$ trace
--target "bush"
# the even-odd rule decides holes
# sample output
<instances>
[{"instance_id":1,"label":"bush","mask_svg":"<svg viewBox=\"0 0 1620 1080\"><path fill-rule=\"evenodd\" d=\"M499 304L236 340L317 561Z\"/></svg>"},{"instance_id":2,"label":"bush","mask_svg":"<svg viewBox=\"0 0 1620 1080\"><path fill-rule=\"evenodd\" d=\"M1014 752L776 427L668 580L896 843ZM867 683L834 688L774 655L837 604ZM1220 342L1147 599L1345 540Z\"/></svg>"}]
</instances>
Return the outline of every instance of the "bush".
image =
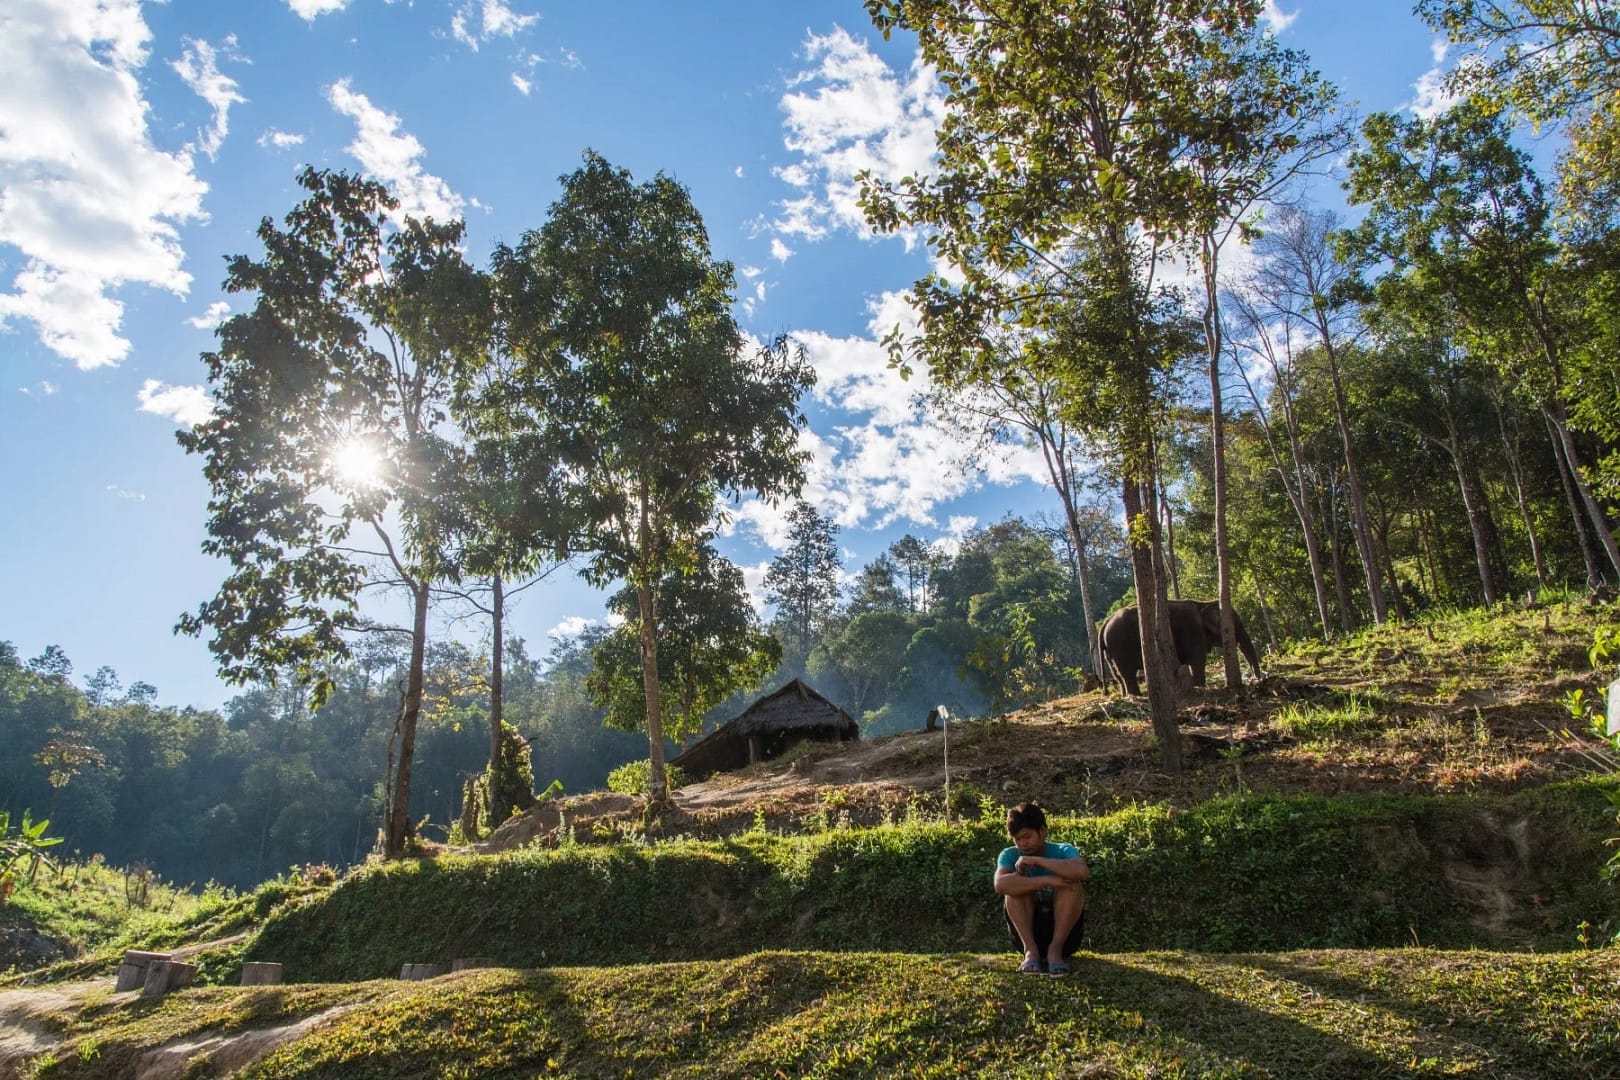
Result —
<instances>
[{"instance_id":1,"label":"bush","mask_svg":"<svg viewBox=\"0 0 1620 1080\"><path fill-rule=\"evenodd\" d=\"M640 759L625 764L611 771L607 778L608 791L636 795L646 795L650 786L651 765L648 760ZM669 790L673 791L689 783L690 779L684 770L666 764L665 771Z\"/></svg>"}]
</instances>

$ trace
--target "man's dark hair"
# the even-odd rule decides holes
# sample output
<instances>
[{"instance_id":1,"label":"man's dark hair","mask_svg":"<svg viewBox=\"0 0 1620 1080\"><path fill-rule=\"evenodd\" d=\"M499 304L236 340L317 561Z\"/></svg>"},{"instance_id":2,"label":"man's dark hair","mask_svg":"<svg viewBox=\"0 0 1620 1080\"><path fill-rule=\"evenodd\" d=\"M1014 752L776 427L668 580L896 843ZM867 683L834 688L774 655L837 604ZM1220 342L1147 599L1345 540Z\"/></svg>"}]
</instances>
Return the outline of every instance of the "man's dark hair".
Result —
<instances>
[{"instance_id":1,"label":"man's dark hair","mask_svg":"<svg viewBox=\"0 0 1620 1080\"><path fill-rule=\"evenodd\" d=\"M1006 815L1006 828L1009 836L1013 836L1024 829L1045 830L1047 826L1045 812L1032 800L1009 809Z\"/></svg>"}]
</instances>

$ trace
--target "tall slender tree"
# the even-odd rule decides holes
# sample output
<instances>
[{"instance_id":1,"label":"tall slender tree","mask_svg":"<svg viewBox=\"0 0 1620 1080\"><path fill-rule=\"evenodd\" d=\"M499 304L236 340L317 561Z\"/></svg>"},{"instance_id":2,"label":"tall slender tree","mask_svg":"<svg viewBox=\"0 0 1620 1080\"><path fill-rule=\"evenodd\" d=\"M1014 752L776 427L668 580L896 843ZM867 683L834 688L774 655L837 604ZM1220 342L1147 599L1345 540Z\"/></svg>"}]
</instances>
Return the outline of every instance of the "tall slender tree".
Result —
<instances>
[{"instance_id":1,"label":"tall slender tree","mask_svg":"<svg viewBox=\"0 0 1620 1080\"><path fill-rule=\"evenodd\" d=\"M230 258L225 290L254 295L254 307L221 325L219 350L203 354L215 403L214 417L177 437L187 451L199 455L212 492L204 551L226 560L232 570L215 597L179 619L180 632L212 635L209 645L227 682L272 681L286 672L311 685L317 705L331 692L330 665L349 656L351 636L362 631L359 597L366 588L402 588L410 599L410 662L392 744L384 845L389 856L402 854L410 838L409 800L417 721L421 711L430 590L447 563L442 516L456 462L447 437L448 405L457 385L482 361L489 320L487 284L461 257L462 224L390 219L398 204L380 183L309 169L298 180L307 194L279 226L267 217L257 230L264 256Z\"/></svg>"},{"instance_id":2,"label":"tall slender tree","mask_svg":"<svg viewBox=\"0 0 1620 1080\"><path fill-rule=\"evenodd\" d=\"M558 466L568 501L577 509L585 575L598 585L622 581L634 590L651 772L650 799L666 801L658 632L660 592L668 573L694 566L723 499L753 490L772 500L798 493L807 456L798 446L799 396L813 381L813 372L786 339L758 347L744 340L731 312L735 283L731 264L713 259L700 215L683 186L661 174L643 184L589 151L581 168L562 178L563 191L544 226L496 252L495 269L504 335L513 354L514 426L533 435L533 452Z\"/></svg>"},{"instance_id":3,"label":"tall slender tree","mask_svg":"<svg viewBox=\"0 0 1620 1080\"><path fill-rule=\"evenodd\" d=\"M808 502L800 499L788 513L788 547L768 566L763 583L767 601L777 608L776 622L791 663L803 664L837 609L841 593L840 577L842 562L837 543L838 525Z\"/></svg>"}]
</instances>

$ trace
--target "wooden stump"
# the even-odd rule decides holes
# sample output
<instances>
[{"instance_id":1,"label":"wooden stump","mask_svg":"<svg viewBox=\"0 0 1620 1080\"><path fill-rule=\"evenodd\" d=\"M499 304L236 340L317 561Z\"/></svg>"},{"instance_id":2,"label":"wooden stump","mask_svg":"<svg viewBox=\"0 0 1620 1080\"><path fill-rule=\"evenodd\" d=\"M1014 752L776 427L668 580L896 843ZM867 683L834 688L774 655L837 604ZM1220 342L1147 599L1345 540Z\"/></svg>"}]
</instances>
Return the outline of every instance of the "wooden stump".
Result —
<instances>
[{"instance_id":1,"label":"wooden stump","mask_svg":"<svg viewBox=\"0 0 1620 1080\"><path fill-rule=\"evenodd\" d=\"M157 962L168 961L172 954L168 953L127 950L118 971L115 993L143 989L151 966Z\"/></svg>"},{"instance_id":2,"label":"wooden stump","mask_svg":"<svg viewBox=\"0 0 1620 1080\"><path fill-rule=\"evenodd\" d=\"M451 969L452 973L481 968L490 968L499 966L495 959L480 957L473 958L459 958L453 961Z\"/></svg>"},{"instance_id":3,"label":"wooden stump","mask_svg":"<svg viewBox=\"0 0 1620 1080\"><path fill-rule=\"evenodd\" d=\"M431 963L406 963L402 967L400 979L410 981L418 981L430 979L447 973L444 965Z\"/></svg>"},{"instance_id":4,"label":"wooden stump","mask_svg":"<svg viewBox=\"0 0 1620 1080\"><path fill-rule=\"evenodd\" d=\"M170 960L159 960L151 963L148 968L146 978L142 988L142 997L157 997L189 986L197 971L196 965Z\"/></svg>"},{"instance_id":5,"label":"wooden stump","mask_svg":"<svg viewBox=\"0 0 1620 1080\"><path fill-rule=\"evenodd\" d=\"M266 985L279 985L282 981L282 967L281 963L259 962L246 962L243 966L240 983L243 986Z\"/></svg>"}]
</instances>

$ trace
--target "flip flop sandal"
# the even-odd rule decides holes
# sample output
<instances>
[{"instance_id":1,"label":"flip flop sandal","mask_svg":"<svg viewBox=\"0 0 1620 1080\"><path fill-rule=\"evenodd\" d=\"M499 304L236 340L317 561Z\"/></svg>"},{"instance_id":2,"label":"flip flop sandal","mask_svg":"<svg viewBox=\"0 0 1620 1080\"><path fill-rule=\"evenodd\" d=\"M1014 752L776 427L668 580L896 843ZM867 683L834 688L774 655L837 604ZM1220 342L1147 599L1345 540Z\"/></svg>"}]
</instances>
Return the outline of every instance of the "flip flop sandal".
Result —
<instances>
[{"instance_id":1,"label":"flip flop sandal","mask_svg":"<svg viewBox=\"0 0 1620 1080\"><path fill-rule=\"evenodd\" d=\"M1036 974L1043 973L1046 969L1044 962L1034 959L1025 959L1018 969L1019 972L1025 974Z\"/></svg>"},{"instance_id":2,"label":"flip flop sandal","mask_svg":"<svg viewBox=\"0 0 1620 1080\"><path fill-rule=\"evenodd\" d=\"M1049 971L1050 976L1054 978L1068 977L1071 973L1071 966L1067 963L1057 963L1051 965Z\"/></svg>"}]
</instances>

